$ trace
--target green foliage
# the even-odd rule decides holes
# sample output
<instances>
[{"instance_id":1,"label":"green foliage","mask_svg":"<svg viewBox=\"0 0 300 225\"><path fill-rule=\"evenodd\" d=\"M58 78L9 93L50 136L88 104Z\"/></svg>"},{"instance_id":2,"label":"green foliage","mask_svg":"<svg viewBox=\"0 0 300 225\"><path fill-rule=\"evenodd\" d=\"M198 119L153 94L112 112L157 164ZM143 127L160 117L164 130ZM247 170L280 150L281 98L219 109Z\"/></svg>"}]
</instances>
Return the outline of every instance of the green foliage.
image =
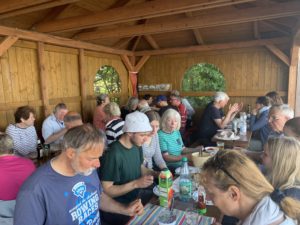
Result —
<instances>
[{"instance_id":1,"label":"green foliage","mask_svg":"<svg viewBox=\"0 0 300 225\"><path fill-rule=\"evenodd\" d=\"M119 93L121 90L121 83L118 72L112 67L107 65L103 65L105 66L101 66L99 70L97 71L94 82L94 91L95 95L99 95L101 93L111 94L114 93Z\"/></svg>"},{"instance_id":2,"label":"green foliage","mask_svg":"<svg viewBox=\"0 0 300 225\"><path fill-rule=\"evenodd\" d=\"M212 91L225 91L225 81L224 76L220 70L214 65L206 63L201 63L195 65L188 69L184 75L184 78L182 82L182 90L187 92ZM194 107L204 107L207 103L211 101L211 97L188 97L188 99Z\"/></svg>"}]
</instances>

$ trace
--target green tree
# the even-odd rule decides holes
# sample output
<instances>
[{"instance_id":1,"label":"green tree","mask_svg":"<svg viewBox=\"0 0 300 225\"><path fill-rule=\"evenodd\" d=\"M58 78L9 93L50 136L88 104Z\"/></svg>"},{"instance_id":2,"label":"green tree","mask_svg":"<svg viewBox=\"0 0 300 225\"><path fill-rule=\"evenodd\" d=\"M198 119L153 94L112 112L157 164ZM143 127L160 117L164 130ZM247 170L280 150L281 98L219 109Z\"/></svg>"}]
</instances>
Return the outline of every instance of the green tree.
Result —
<instances>
[{"instance_id":1,"label":"green tree","mask_svg":"<svg viewBox=\"0 0 300 225\"><path fill-rule=\"evenodd\" d=\"M193 66L187 70L184 76L182 83L182 90L190 92L209 91L225 91L225 79L222 73L219 68L212 64L204 63L193 65ZM188 97L188 99L194 107L204 107L207 103L211 101L211 97Z\"/></svg>"}]
</instances>

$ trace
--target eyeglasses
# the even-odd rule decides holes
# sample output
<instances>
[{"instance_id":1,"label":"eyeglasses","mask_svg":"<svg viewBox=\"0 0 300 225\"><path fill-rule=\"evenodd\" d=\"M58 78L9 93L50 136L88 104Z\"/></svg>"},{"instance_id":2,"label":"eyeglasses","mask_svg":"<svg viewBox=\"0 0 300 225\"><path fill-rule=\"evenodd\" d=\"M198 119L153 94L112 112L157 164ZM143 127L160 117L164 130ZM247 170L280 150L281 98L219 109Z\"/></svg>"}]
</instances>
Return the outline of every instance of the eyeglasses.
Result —
<instances>
[{"instance_id":1,"label":"eyeglasses","mask_svg":"<svg viewBox=\"0 0 300 225\"><path fill-rule=\"evenodd\" d=\"M218 170L222 170L225 174L238 184L241 184L237 181L238 180L234 178L225 168L224 164L219 158L219 154L217 153L214 157L214 163Z\"/></svg>"}]
</instances>

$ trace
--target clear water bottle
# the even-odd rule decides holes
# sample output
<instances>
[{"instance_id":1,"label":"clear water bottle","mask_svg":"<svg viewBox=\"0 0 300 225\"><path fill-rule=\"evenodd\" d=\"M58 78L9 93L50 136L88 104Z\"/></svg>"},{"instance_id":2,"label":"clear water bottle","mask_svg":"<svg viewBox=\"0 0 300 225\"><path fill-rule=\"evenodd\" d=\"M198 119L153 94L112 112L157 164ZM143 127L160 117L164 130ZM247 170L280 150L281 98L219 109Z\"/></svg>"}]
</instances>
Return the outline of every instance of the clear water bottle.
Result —
<instances>
[{"instance_id":1,"label":"clear water bottle","mask_svg":"<svg viewBox=\"0 0 300 225\"><path fill-rule=\"evenodd\" d=\"M37 152L38 158L39 160L42 156L43 158L43 146L40 139L38 139L37 142Z\"/></svg>"},{"instance_id":2,"label":"clear water bottle","mask_svg":"<svg viewBox=\"0 0 300 225\"><path fill-rule=\"evenodd\" d=\"M189 172L188 161L186 157L185 157L183 158L182 159L182 166L180 172L180 178L179 182L180 196L179 196L181 201L185 201L186 202L190 200L192 196L192 180Z\"/></svg>"}]
</instances>

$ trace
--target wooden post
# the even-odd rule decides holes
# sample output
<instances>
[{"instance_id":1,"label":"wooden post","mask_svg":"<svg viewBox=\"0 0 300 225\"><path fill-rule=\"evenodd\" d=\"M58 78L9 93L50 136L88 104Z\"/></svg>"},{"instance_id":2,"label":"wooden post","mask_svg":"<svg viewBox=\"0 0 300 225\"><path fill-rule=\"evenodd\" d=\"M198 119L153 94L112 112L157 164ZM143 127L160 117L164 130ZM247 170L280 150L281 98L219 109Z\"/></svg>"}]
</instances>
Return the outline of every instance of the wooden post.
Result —
<instances>
[{"instance_id":1,"label":"wooden post","mask_svg":"<svg viewBox=\"0 0 300 225\"><path fill-rule=\"evenodd\" d=\"M297 80L297 67L299 60L299 46L296 46L294 42L293 45L291 49L291 62L289 68L289 74L288 93L288 105L296 111L296 98Z\"/></svg>"},{"instance_id":2,"label":"wooden post","mask_svg":"<svg viewBox=\"0 0 300 225\"><path fill-rule=\"evenodd\" d=\"M38 42L38 64L40 79L40 87L42 99L42 103L44 115L45 117L48 116L49 112L49 98L48 94L47 77L47 72L45 68L45 63L44 48L44 43L42 42Z\"/></svg>"},{"instance_id":3,"label":"wooden post","mask_svg":"<svg viewBox=\"0 0 300 225\"><path fill-rule=\"evenodd\" d=\"M300 49L298 45L298 60L297 77L296 93L295 106L295 116L300 116Z\"/></svg>"},{"instance_id":4,"label":"wooden post","mask_svg":"<svg viewBox=\"0 0 300 225\"><path fill-rule=\"evenodd\" d=\"M86 85L87 85L86 71L84 55L84 49L79 49L79 70L80 84L81 102L81 109L82 113L83 121L86 121L87 119L86 105L87 95Z\"/></svg>"}]
</instances>

